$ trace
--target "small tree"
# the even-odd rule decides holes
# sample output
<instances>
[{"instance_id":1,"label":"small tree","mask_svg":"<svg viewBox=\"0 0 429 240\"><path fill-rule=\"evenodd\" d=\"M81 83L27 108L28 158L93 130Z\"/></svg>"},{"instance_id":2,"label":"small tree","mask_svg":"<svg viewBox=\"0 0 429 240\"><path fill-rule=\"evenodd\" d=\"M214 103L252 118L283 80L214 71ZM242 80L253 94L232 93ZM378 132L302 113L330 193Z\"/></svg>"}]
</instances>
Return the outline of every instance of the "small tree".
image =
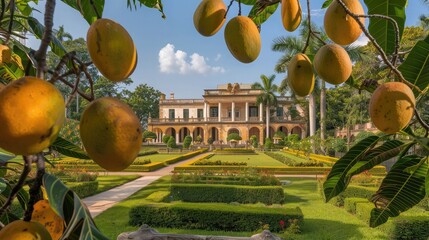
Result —
<instances>
[{"instance_id":1,"label":"small tree","mask_svg":"<svg viewBox=\"0 0 429 240\"><path fill-rule=\"evenodd\" d=\"M252 135L250 138L250 141L253 147L256 148L258 147L258 140L256 135Z\"/></svg>"},{"instance_id":2,"label":"small tree","mask_svg":"<svg viewBox=\"0 0 429 240\"><path fill-rule=\"evenodd\" d=\"M143 133L143 141L145 142L149 140L157 139L157 135L154 132L146 130Z\"/></svg>"},{"instance_id":3,"label":"small tree","mask_svg":"<svg viewBox=\"0 0 429 240\"><path fill-rule=\"evenodd\" d=\"M164 135L162 139L162 141L164 144L168 144L168 142L171 137L170 135Z\"/></svg>"},{"instance_id":4,"label":"small tree","mask_svg":"<svg viewBox=\"0 0 429 240\"><path fill-rule=\"evenodd\" d=\"M184 148L189 148L192 142L192 138L191 136L187 136L184 138L183 147Z\"/></svg>"},{"instance_id":5,"label":"small tree","mask_svg":"<svg viewBox=\"0 0 429 240\"><path fill-rule=\"evenodd\" d=\"M197 143L201 143L203 140L202 136L200 135L199 135L195 138L195 142Z\"/></svg>"},{"instance_id":6,"label":"small tree","mask_svg":"<svg viewBox=\"0 0 429 240\"><path fill-rule=\"evenodd\" d=\"M167 147L170 148L177 148L176 142L175 138L171 136L170 138L169 136L169 139L167 143Z\"/></svg>"},{"instance_id":7,"label":"small tree","mask_svg":"<svg viewBox=\"0 0 429 240\"><path fill-rule=\"evenodd\" d=\"M230 133L227 138L227 141L235 140L236 141L242 140L242 137L237 133Z\"/></svg>"},{"instance_id":8,"label":"small tree","mask_svg":"<svg viewBox=\"0 0 429 240\"><path fill-rule=\"evenodd\" d=\"M214 140L212 137L209 137L207 141L208 144L211 145L213 144Z\"/></svg>"},{"instance_id":9,"label":"small tree","mask_svg":"<svg viewBox=\"0 0 429 240\"><path fill-rule=\"evenodd\" d=\"M265 149L270 149L274 148L274 145L270 138L266 138L265 140L265 144L264 145Z\"/></svg>"}]
</instances>

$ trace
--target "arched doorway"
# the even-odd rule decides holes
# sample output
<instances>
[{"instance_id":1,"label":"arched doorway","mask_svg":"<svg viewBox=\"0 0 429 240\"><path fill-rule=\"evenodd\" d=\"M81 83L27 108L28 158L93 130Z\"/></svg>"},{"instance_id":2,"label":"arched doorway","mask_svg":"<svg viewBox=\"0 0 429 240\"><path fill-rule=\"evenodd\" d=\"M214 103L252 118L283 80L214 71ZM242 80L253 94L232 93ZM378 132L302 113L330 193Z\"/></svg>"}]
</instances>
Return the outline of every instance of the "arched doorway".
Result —
<instances>
[{"instance_id":1,"label":"arched doorway","mask_svg":"<svg viewBox=\"0 0 429 240\"><path fill-rule=\"evenodd\" d=\"M219 131L216 127L212 127L211 129L210 127L209 134L209 138L210 136L213 140L214 141L219 141Z\"/></svg>"},{"instance_id":2,"label":"arched doorway","mask_svg":"<svg viewBox=\"0 0 429 240\"><path fill-rule=\"evenodd\" d=\"M179 142L181 143L183 142L185 137L188 136L192 135L190 134L190 130L186 127L184 127L180 129L179 132Z\"/></svg>"},{"instance_id":3,"label":"arched doorway","mask_svg":"<svg viewBox=\"0 0 429 240\"><path fill-rule=\"evenodd\" d=\"M296 126L292 128L291 133L292 134L297 134L299 137L300 140L302 137L302 129L298 126Z\"/></svg>"},{"instance_id":4,"label":"arched doorway","mask_svg":"<svg viewBox=\"0 0 429 240\"><path fill-rule=\"evenodd\" d=\"M167 130L166 128L165 135L168 135L173 137L176 138L176 130L173 128L168 128ZM177 142L177 139L176 140Z\"/></svg>"},{"instance_id":5,"label":"arched doorway","mask_svg":"<svg viewBox=\"0 0 429 240\"><path fill-rule=\"evenodd\" d=\"M259 128L255 127L253 127L249 129L249 140L252 135L256 136L256 138L259 144L260 138L260 132Z\"/></svg>"},{"instance_id":6,"label":"arched doorway","mask_svg":"<svg viewBox=\"0 0 429 240\"><path fill-rule=\"evenodd\" d=\"M163 133L161 129L160 128L157 128L153 129L153 132L156 134L157 138L155 141L157 143L161 143L162 141Z\"/></svg>"},{"instance_id":7,"label":"arched doorway","mask_svg":"<svg viewBox=\"0 0 429 240\"><path fill-rule=\"evenodd\" d=\"M232 133L236 133L240 135L240 131L236 128L230 128L228 131L228 135Z\"/></svg>"},{"instance_id":8,"label":"arched doorway","mask_svg":"<svg viewBox=\"0 0 429 240\"><path fill-rule=\"evenodd\" d=\"M201 141L203 141L204 137L204 132L203 128L199 127L198 127L194 129L193 134L193 141L197 141L198 136L202 137L201 138Z\"/></svg>"},{"instance_id":9,"label":"arched doorway","mask_svg":"<svg viewBox=\"0 0 429 240\"><path fill-rule=\"evenodd\" d=\"M280 126L278 129L278 131L285 133L286 137L288 135L288 131L287 127L283 126Z\"/></svg>"},{"instance_id":10,"label":"arched doorway","mask_svg":"<svg viewBox=\"0 0 429 240\"><path fill-rule=\"evenodd\" d=\"M269 130L269 138L271 138L271 140L274 136L274 134L275 132L273 127L270 127ZM264 140L266 137L266 130L265 127L263 133L264 131Z\"/></svg>"}]
</instances>

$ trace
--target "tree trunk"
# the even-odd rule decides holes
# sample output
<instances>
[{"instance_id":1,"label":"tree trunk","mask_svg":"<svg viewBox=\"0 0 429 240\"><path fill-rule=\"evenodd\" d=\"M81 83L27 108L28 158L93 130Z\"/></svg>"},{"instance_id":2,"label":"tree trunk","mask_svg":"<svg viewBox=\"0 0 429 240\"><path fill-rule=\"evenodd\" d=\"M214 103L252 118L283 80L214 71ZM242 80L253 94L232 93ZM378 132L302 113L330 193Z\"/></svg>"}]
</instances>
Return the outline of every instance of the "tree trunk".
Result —
<instances>
[{"instance_id":1,"label":"tree trunk","mask_svg":"<svg viewBox=\"0 0 429 240\"><path fill-rule=\"evenodd\" d=\"M266 105L266 138L269 138L269 132L270 116L270 110L268 105Z\"/></svg>"},{"instance_id":2,"label":"tree trunk","mask_svg":"<svg viewBox=\"0 0 429 240\"><path fill-rule=\"evenodd\" d=\"M316 109L314 96L315 95L311 94L309 96L309 116L310 132L310 136L314 136L316 131Z\"/></svg>"},{"instance_id":3,"label":"tree trunk","mask_svg":"<svg viewBox=\"0 0 429 240\"><path fill-rule=\"evenodd\" d=\"M326 134L326 92L325 81L321 80L321 84L320 103L320 128L321 138L322 142L324 142ZM321 149L325 154L325 149L323 145L321 145Z\"/></svg>"}]
</instances>

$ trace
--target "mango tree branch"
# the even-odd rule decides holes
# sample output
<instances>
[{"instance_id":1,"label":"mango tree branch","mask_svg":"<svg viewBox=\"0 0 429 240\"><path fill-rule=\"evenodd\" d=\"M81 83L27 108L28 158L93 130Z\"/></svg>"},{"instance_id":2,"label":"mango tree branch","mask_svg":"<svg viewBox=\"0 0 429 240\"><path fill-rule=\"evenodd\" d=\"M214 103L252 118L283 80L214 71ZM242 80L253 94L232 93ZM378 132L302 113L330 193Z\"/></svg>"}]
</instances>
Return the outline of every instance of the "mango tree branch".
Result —
<instances>
[{"instance_id":1,"label":"mango tree branch","mask_svg":"<svg viewBox=\"0 0 429 240\"><path fill-rule=\"evenodd\" d=\"M18 181L12 189L11 193L6 201L0 209L0 217L2 216L12 203L13 201L16 197L18 193L22 188L25 182L27 177L31 170L31 166L32 162L36 159L36 155L30 155L28 156L23 156L24 162L24 167L22 171L21 175Z\"/></svg>"},{"instance_id":2,"label":"mango tree branch","mask_svg":"<svg viewBox=\"0 0 429 240\"><path fill-rule=\"evenodd\" d=\"M52 40L53 30L53 19L55 7L56 3L55 0L46 0L44 19L45 29L39 48L35 53L34 58L36 59L37 63L37 77L43 79L44 77L46 66L46 55L49 45Z\"/></svg>"},{"instance_id":3,"label":"mango tree branch","mask_svg":"<svg viewBox=\"0 0 429 240\"><path fill-rule=\"evenodd\" d=\"M36 179L30 189L29 192L30 197L27 208L24 215L24 221L31 221L31 217L34 209L34 204L42 198L40 193L40 189L42 185L43 176L45 173L45 162L43 154L44 153L40 153L36 155L37 159L36 161L37 167L37 172Z\"/></svg>"},{"instance_id":4,"label":"mango tree branch","mask_svg":"<svg viewBox=\"0 0 429 240\"><path fill-rule=\"evenodd\" d=\"M358 19L361 17L371 17L371 15L358 15L352 12L351 11L345 4L342 0L336 0L343 8L346 12L349 15L357 22L361 29L367 37L372 43L382 57L384 63L395 73L401 82L407 84L410 88L415 89L419 92L421 93L422 92L420 88L411 83L407 81L399 70L389 61L387 56L386 54L381 47L377 42L375 39L368 31L365 27L364 23L363 23Z\"/></svg>"}]
</instances>

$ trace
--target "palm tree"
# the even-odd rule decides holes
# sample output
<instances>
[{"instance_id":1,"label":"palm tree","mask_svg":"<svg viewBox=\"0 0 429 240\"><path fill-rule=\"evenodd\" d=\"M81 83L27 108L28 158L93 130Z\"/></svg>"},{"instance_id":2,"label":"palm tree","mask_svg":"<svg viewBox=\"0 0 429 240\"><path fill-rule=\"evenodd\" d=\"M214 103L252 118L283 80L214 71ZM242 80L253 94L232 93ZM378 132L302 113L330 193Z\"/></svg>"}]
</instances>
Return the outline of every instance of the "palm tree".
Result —
<instances>
[{"instance_id":1,"label":"palm tree","mask_svg":"<svg viewBox=\"0 0 429 240\"><path fill-rule=\"evenodd\" d=\"M277 97L275 93L278 89L277 85L274 84L275 75L272 75L268 77L262 74L260 77L262 81L262 84L258 82L256 82L252 85L252 89L257 89L262 90L261 94L257 96L257 104L261 104L261 103L265 105L266 115L266 137L269 137L270 112L270 107L272 106L276 106L277 104Z\"/></svg>"},{"instance_id":2,"label":"palm tree","mask_svg":"<svg viewBox=\"0 0 429 240\"><path fill-rule=\"evenodd\" d=\"M64 42L66 38L68 40L73 40L73 38L71 34L67 32L65 32L64 27L62 24L61 26L59 26L58 30L54 30L55 37L61 42Z\"/></svg>"}]
</instances>

